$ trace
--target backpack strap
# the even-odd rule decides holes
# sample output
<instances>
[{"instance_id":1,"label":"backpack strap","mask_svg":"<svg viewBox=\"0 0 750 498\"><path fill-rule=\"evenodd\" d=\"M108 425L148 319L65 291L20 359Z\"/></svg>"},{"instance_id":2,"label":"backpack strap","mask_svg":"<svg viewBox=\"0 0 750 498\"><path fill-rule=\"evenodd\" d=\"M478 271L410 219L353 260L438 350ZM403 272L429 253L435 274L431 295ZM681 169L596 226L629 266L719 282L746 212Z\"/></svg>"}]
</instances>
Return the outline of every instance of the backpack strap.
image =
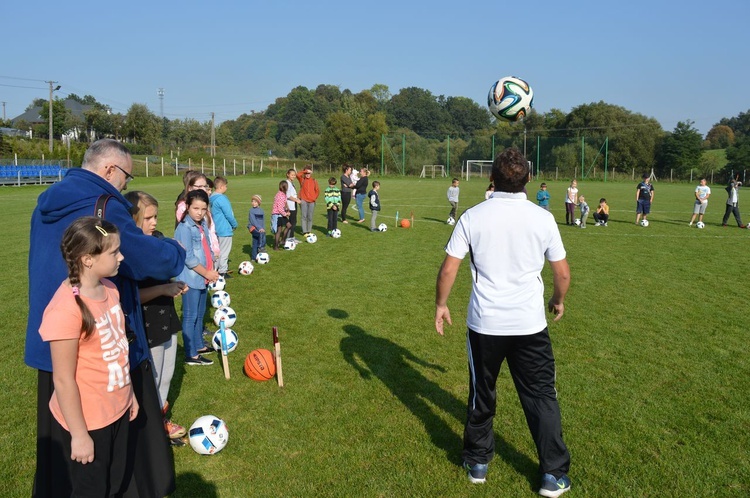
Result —
<instances>
[{"instance_id":1,"label":"backpack strap","mask_svg":"<svg viewBox=\"0 0 750 498\"><path fill-rule=\"evenodd\" d=\"M113 195L107 194L101 194L97 200L94 211L94 216L104 219L105 215L106 205L108 201Z\"/></svg>"}]
</instances>

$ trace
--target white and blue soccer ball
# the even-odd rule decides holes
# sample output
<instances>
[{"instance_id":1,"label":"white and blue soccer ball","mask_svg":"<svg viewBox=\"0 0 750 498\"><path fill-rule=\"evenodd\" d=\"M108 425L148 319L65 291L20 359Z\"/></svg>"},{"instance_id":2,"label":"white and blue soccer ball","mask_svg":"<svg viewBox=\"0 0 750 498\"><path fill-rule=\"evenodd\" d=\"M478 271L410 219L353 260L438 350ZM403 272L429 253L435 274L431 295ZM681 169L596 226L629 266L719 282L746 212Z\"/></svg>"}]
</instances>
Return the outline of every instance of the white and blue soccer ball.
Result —
<instances>
[{"instance_id":1,"label":"white and blue soccer ball","mask_svg":"<svg viewBox=\"0 0 750 498\"><path fill-rule=\"evenodd\" d=\"M580 226L581 224L581 220L578 218L577 217L574 221L574 225L576 226Z\"/></svg>"},{"instance_id":2,"label":"white and blue soccer ball","mask_svg":"<svg viewBox=\"0 0 750 498\"><path fill-rule=\"evenodd\" d=\"M648 227L649 225L649 221L647 219L643 219L640 221L640 225L643 227Z\"/></svg>"},{"instance_id":3,"label":"white and blue soccer ball","mask_svg":"<svg viewBox=\"0 0 750 498\"><path fill-rule=\"evenodd\" d=\"M284 249L292 251L296 249L297 244L294 239L287 239L284 245Z\"/></svg>"},{"instance_id":4,"label":"white and blue soccer ball","mask_svg":"<svg viewBox=\"0 0 750 498\"><path fill-rule=\"evenodd\" d=\"M209 290L213 291L217 291L224 290L226 286L226 281L224 277L220 276L217 280L208 284Z\"/></svg>"},{"instance_id":5,"label":"white and blue soccer ball","mask_svg":"<svg viewBox=\"0 0 750 498\"><path fill-rule=\"evenodd\" d=\"M238 270L241 275L249 275L253 273L254 267L252 263L251 262L246 260L241 262Z\"/></svg>"},{"instance_id":6,"label":"white and blue soccer ball","mask_svg":"<svg viewBox=\"0 0 750 498\"><path fill-rule=\"evenodd\" d=\"M231 298L228 292L224 291L217 291L211 295L211 303L212 307L217 308L228 306L231 304Z\"/></svg>"},{"instance_id":7,"label":"white and blue soccer ball","mask_svg":"<svg viewBox=\"0 0 750 498\"><path fill-rule=\"evenodd\" d=\"M385 223L380 223L378 227L378 231L382 232L386 232L388 227L387 226Z\"/></svg>"},{"instance_id":8,"label":"white and blue soccer ball","mask_svg":"<svg viewBox=\"0 0 750 498\"><path fill-rule=\"evenodd\" d=\"M312 233L308 233L305 238L308 243L313 244L317 242L317 238L316 234Z\"/></svg>"},{"instance_id":9,"label":"white and blue soccer ball","mask_svg":"<svg viewBox=\"0 0 750 498\"><path fill-rule=\"evenodd\" d=\"M491 113L497 118L501 120L512 121L517 121L524 118L530 111L530 109L533 105L533 90L527 82L515 76L503 77L492 85L488 94L488 107Z\"/></svg>"},{"instance_id":10,"label":"white and blue soccer ball","mask_svg":"<svg viewBox=\"0 0 750 498\"><path fill-rule=\"evenodd\" d=\"M449 217L446 222L449 225L455 225L456 222L454 218L453 217Z\"/></svg>"},{"instance_id":11,"label":"white and blue soccer ball","mask_svg":"<svg viewBox=\"0 0 750 498\"><path fill-rule=\"evenodd\" d=\"M227 353L233 352L236 348L238 344L238 337L236 333L233 329L225 327L225 334L227 345ZM222 352L221 335L221 330L219 330L214 333L212 340L212 345L214 349L218 352Z\"/></svg>"},{"instance_id":12,"label":"white and blue soccer ball","mask_svg":"<svg viewBox=\"0 0 750 498\"><path fill-rule=\"evenodd\" d=\"M217 309L214 313L213 319L216 326L220 326L221 319L224 318L225 327L230 327L234 325L236 321L237 317L236 313L230 306L224 306Z\"/></svg>"},{"instance_id":13,"label":"white and blue soccer ball","mask_svg":"<svg viewBox=\"0 0 750 498\"><path fill-rule=\"evenodd\" d=\"M217 453L223 449L227 444L229 435L227 427L223 420L212 415L206 415L198 418L190 427L188 436L190 444L194 451L202 455L212 455Z\"/></svg>"},{"instance_id":14,"label":"white and blue soccer ball","mask_svg":"<svg viewBox=\"0 0 750 498\"><path fill-rule=\"evenodd\" d=\"M699 229L703 229L705 226L706 225L702 222L700 221L696 223L696 227Z\"/></svg>"},{"instance_id":15,"label":"white and blue soccer ball","mask_svg":"<svg viewBox=\"0 0 750 498\"><path fill-rule=\"evenodd\" d=\"M270 255L266 252L259 252L256 257L256 260L258 264L268 264L270 260Z\"/></svg>"},{"instance_id":16,"label":"white and blue soccer ball","mask_svg":"<svg viewBox=\"0 0 750 498\"><path fill-rule=\"evenodd\" d=\"M331 237L334 238L340 238L342 234L340 230L339 229L335 229L331 231Z\"/></svg>"}]
</instances>

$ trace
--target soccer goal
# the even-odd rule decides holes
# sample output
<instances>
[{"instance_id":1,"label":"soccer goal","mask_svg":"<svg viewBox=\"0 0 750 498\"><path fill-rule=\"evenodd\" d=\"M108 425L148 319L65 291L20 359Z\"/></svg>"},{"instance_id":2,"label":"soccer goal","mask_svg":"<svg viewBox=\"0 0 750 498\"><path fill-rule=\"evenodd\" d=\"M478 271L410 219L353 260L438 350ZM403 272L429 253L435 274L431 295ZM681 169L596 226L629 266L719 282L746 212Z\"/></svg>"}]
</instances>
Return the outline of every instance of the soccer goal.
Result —
<instances>
[{"instance_id":1,"label":"soccer goal","mask_svg":"<svg viewBox=\"0 0 750 498\"><path fill-rule=\"evenodd\" d=\"M438 175L441 177L446 177L444 165L423 165L421 173L419 178L425 178L429 175L434 179Z\"/></svg>"},{"instance_id":2,"label":"soccer goal","mask_svg":"<svg viewBox=\"0 0 750 498\"><path fill-rule=\"evenodd\" d=\"M468 181L472 176L474 177L485 178L489 180L493 161L489 160L467 160L463 166L462 177Z\"/></svg>"}]
</instances>

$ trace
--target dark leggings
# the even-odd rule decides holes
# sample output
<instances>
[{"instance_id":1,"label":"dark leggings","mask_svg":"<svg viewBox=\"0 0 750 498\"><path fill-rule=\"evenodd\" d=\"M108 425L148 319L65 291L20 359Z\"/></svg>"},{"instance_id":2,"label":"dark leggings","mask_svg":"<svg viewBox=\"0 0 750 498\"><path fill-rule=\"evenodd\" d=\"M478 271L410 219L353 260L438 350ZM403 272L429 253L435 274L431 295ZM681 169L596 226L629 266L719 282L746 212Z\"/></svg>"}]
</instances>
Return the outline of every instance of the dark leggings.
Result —
<instances>
[{"instance_id":1,"label":"dark leggings","mask_svg":"<svg viewBox=\"0 0 750 498\"><path fill-rule=\"evenodd\" d=\"M575 214L574 216L575 208L575 204L573 203L567 203L566 201L565 205L566 211L566 224L572 224L575 219Z\"/></svg>"},{"instance_id":2,"label":"dark leggings","mask_svg":"<svg viewBox=\"0 0 750 498\"><path fill-rule=\"evenodd\" d=\"M346 192L341 191L341 196L342 202L341 217L341 221L346 221L346 215L347 209L351 201L352 195L352 191Z\"/></svg>"}]
</instances>

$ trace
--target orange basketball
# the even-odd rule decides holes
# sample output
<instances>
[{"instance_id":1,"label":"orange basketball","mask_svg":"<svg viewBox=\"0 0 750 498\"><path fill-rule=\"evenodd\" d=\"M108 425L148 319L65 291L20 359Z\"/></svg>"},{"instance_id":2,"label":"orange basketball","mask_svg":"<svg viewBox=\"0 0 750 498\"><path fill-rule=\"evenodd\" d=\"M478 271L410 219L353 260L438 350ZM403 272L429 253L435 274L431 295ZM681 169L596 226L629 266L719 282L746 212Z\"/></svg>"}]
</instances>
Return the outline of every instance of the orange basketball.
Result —
<instances>
[{"instance_id":1,"label":"orange basketball","mask_svg":"<svg viewBox=\"0 0 750 498\"><path fill-rule=\"evenodd\" d=\"M410 228L410 221L407 219L402 219L400 222L401 227L404 228Z\"/></svg>"},{"instance_id":2,"label":"orange basketball","mask_svg":"<svg viewBox=\"0 0 750 498\"><path fill-rule=\"evenodd\" d=\"M255 349L247 355L244 365L244 371L249 378L258 381L266 381L272 379L275 374L275 366L273 354L268 349Z\"/></svg>"}]
</instances>

